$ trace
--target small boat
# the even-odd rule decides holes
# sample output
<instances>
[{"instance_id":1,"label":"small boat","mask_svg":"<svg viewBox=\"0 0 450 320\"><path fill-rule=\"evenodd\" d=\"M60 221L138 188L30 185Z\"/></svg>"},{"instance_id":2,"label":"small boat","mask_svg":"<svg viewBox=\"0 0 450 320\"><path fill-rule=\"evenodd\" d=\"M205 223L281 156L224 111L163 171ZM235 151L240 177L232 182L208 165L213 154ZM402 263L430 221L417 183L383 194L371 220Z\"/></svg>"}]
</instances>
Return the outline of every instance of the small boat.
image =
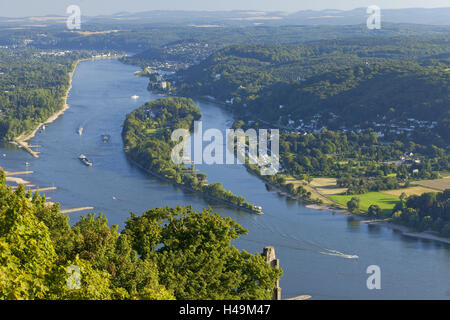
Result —
<instances>
[{"instance_id":1,"label":"small boat","mask_svg":"<svg viewBox=\"0 0 450 320\"><path fill-rule=\"evenodd\" d=\"M135 100L139 99L139 96L135 95L134 94L131 98Z\"/></svg>"},{"instance_id":2,"label":"small boat","mask_svg":"<svg viewBox=\"0 0 450 320\"><path fill-rule=\"evenodd\" d=\"M78 128L77 132L79 136L80 134L80 137L83 133L83 129L84 131L83 127L79 127L81 128Z\"/></svg>"},{"instance_id":3,"label":"small boat","mask_svg":"<svg viewBox=\"0 0 450 320\"><path fill-rule=\"evenodd\" d=\"M265 214L261 211L264 209L260 206L253 206L253 210L258 214L261 215Z\"/></svg>"},{"instance_id":4,"label":"small boat","mask_svg":"<svg viewBox=\"0 0 450 320\"><path fill-rule=\"evenodd\" d=\"M105 134L103 135L102 136L102 141L105 143L109 142L111 137L110 136L110 135Z\"/></svg>"},{"instance_id":5,"label":"small boat","mask_svg":"<svg viewBox=\"0 0 450 320\"><path fill-rule=\"evenodd\" d=\"M84 163L86 166L91 167L93 166L93 162L87 159L88 158L84 155L82 153L79 157L80 161Z\"/></svg>"},{"instance_id":6,"label":"small boat","mask_svg":"<svg viewBox=\"0 0 450 320\"><path fill-rule=\"evenodd\" d=\"M29 167L31 165L29 164L31 163L27 162L25 163L26 167Z\"/></svg>"}]
</instances>

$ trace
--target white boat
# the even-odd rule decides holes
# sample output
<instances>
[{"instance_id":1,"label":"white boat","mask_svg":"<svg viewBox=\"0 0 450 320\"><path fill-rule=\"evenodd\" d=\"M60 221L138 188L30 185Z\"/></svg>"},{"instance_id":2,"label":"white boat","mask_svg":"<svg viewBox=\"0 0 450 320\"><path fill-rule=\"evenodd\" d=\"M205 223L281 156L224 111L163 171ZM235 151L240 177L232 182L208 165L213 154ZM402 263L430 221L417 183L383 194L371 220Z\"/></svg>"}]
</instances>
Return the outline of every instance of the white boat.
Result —
<instances>
[{"instance_id":1,"label":"white boat","mask_svg":"<svg viewBox=\"0 0 450 320\"><path fill-rule=\"evenodd\" d=\"M77 132L79 133L77 134L81 136L83 133L83 129L84 131L83 127L80 127Z\"/></svg>"},{"instance_id":2,"label":"white boat","mask_svg":"<svg viewBox=\"0 0 450 320\"><path fill-rule=\"evenodd\" d=\"M82 153L79 157L80 161L84 163L86 166L91 167L93 166L93 162L87 159L87 157L83 154Z\"/></svg>"},{"instance_id":3,"label":"white boat","mask_svg":"<svg viewBox=\"0 0 450 320\"><path fill-rule=\"evenodd\" d=\"M135 100L139 99L139 96L135 95L134 94L131 98Z\"/></svg>"}]
</instances>

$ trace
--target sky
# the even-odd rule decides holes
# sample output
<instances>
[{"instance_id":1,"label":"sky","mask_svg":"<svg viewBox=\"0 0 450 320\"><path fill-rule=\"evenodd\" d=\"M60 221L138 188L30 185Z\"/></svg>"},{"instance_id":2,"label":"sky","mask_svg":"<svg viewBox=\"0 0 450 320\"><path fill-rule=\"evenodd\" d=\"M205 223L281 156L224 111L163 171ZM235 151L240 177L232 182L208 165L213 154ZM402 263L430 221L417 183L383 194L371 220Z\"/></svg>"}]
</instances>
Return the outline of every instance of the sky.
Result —
<instances>
[{"instance_id":1,"label":"sky","mask_svg":"<svg viewBox=\"0 0 450 320\"><path fill-rule=\"evenodd\" d=\"M360 7L367 7L371 5L376 5L383 9L400 8L421 8L450 7L450 0L306 0L193 0L0 0L0 17L17 17L51 15L66 15L66 8L70 5L76 5L80 6L83 15L92 16L104 14L111 14L124 11L133 12L137 12L155 10L208 10L212 11L223 10L247 10L280 11L293 12L303 10L311 10L334 9L348 10Z\"/></svg>"}]
</instances>

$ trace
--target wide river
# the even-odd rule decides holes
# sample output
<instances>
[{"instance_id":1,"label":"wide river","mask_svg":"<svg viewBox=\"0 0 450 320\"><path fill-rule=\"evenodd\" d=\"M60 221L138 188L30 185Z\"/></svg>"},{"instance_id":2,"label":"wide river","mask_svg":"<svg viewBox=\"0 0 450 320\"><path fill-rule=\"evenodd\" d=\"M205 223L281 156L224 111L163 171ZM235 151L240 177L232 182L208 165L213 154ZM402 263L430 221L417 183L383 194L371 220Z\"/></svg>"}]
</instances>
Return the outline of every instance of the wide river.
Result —
<instances>
[{"instance_id":1,"label":"wide river","mask_svg":"<svg viewBox=\"0 0 450 320\"><path fill-rule=\"evenodd\" d=\"M259 216L237 210L182 190L143 172L129 163L125 158L121 136L121 127L127 113L158 96L147 91L147 79L134 76L135 67L122 64L116 60L95 60L80 63L73 77L73 83L68 102L71 108L32 140L32 145L39 145L40 159L35 159L23 150L4 146L0 151L0 165L11 171L33 170L33 174L22 177L43 188L55 186L58 190L47 192L47 196L60 203L63 209L90 206L106 215L110 224L123 225L131 211L139 213L154 207L165 206L190 205L199 210L209 205L221 215L232 218L249 230L248 234L233 244L252 253L262 252L263 247L269 245L274 246L284 272L281 282L283 298L307 294L316 299L432 299L450 299L450 247L442 244L407 238L387 228L362 224L344 215L310 209L273 191L269 191L262 181L248 173L244 167L236 165L196 166L203 172L207 173L209 182L222 182L225 188L245 197L250 202L263 207L265 215ZM231 115L216 105L198 102L203 114L203 128L217 128L223 130L230 128L232 121ZM381 269L381 290L367 290L367 266L378 265ZM82 153L95 162L92 168L85 167L77 158ZM72 224L79 219L84 213L70 214ZM101 134L111 135L110 143L102 143ZM85 128L82 137L76 133L79 127ZM140 98L136 100L130 98L136 93Z\"/></svg>"}]
</instances>

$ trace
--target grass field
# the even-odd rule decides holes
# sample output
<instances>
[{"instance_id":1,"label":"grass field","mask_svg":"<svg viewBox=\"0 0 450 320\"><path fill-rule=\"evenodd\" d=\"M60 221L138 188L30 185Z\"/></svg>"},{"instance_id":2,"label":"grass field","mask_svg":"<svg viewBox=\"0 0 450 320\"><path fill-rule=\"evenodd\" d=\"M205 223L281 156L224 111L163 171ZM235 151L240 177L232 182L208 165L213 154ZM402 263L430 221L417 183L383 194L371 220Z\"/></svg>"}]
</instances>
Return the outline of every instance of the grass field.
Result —
<instances>
[{"instance_id":1,"label":"grass field","mask_svg":"<svg viewBox=\"0 0 450 320\"><path fill-rule=\"evenodd\" d=\"M286 183L292 183L295 187L302 186L311 193L311 199L320 199L326 205L332 205L337 203L346 208L348 202L352 197L356 197L360 198L360 210L367 211L371 204L376 204L381 208L384 214L390 214L395 205L399 202L399 198L402 193L406 193L407 196L418 195L431 192L438 192L446 189L450 189L450 174L443 174L444 178L436 180L414 181L411 187L403 189L382 191L378 192L371 192L360 195L344 195L347 189L336 187L336 178L314 178L309 185L303 180L299 180L287 175L286 176Z\"/></svg>"},{"instance_id":2,"label":"grass field","mask_svg":"<svg viewBox=\"0 0 450 320\"><path fill-rule=\"evenodd\" d=\"M356 197L360 198L360 207L362 211L367 211L371 204L375 204L379 206L385 214L391 213L392 210L396 204L399 200L398 196L387 194L380 192L371 192L366 194L358 195L329 195L330 198L346 207L347 206L347 202L351 200L351 198Z\"/></svg>"}]
</instances>

